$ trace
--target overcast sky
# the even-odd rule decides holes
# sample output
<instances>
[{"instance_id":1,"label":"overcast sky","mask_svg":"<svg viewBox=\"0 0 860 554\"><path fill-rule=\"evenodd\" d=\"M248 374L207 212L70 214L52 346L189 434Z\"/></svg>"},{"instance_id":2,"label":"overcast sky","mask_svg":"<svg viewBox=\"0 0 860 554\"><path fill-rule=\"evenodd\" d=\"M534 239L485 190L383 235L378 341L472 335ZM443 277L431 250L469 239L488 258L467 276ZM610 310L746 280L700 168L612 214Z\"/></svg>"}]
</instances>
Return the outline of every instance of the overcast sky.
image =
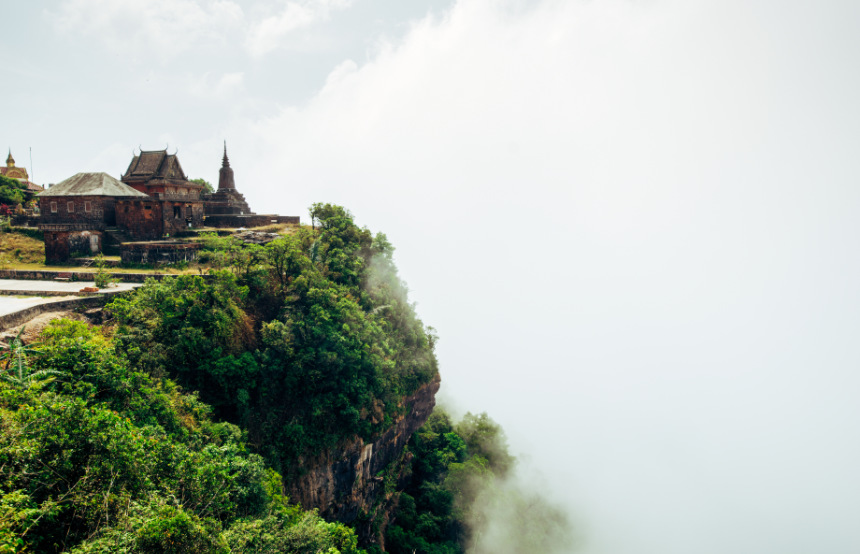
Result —
<instances>
[{"instance_id":1,"label":"overcast sky","mask_svg":"<svg viewBox=\"0 0 860 554\"><path fill-rule=\"evenodd\" d=\"M838 554L860 552L860 372L860 217L860 33L860 3L840 0L565 0L311 0L281 1L197 0L61 0L4 5L3 139L23 166L32 147L35 182L57 182L80 171L124 172L136 147L177 149L186 174L215 182L225 138L239 187L257 212L304 216L312 201L340 202L372 230L385 232L398 249L396 259L424 321L438 329L445 398L459 410L487 411L507 429L513 450L542 475L550 494L569 508L591 554Z\"/></svg>"}]
</instances>

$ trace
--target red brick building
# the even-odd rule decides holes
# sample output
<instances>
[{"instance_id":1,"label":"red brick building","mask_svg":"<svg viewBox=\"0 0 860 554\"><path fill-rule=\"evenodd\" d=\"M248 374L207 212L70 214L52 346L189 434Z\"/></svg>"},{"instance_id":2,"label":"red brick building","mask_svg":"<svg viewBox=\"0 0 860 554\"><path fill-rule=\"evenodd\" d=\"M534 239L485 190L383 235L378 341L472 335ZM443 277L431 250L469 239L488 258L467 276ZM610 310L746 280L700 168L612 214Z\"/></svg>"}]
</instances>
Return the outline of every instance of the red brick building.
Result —
<instances>
[{"instance_id":1,"label":"red brick building","mask_svg":"<svg viewBox=\"0 0 860 554\"><path fill-rule=\"evenodd\" d=\"M39 193L38 200L41 213L39 228L45 234L46 262L66 261L75 253L95 254L103 250L104 230L117 224L116 204L125 201L147 201L154 204L146 195L118 181L106 173L79 173Z\"/></svg>"},{"instance_id":2,"label":"red brick building","mask_svg":"<svg viewBox=\"0 0 860 554\"><path fill-rule=\"evenodd\" d=\"M121 178L122 182L147 196L149 201L141 199L125 199L117 203L117 226L136 240L155 240L174 235L190 227L203 227L204 209L200 196L203 186L189 181L184 173L176 155L169 155L165 149L158 151L142 151L133 158L126 172Z\"/></svg>"}]
</instances>

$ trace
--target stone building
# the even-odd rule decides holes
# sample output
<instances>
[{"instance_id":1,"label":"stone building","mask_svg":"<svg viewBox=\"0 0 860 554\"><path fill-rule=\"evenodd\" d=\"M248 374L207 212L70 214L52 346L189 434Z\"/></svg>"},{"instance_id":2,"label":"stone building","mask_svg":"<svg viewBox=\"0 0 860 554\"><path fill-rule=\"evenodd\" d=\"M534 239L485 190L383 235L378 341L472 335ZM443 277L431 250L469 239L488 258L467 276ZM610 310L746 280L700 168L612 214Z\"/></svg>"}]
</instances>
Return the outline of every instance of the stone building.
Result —
<instances>
[{"instance_id":1,"label":"stone building","mask_svg":"<svg viewBox=\"0 0 860 554\"><path fill-rule=\"evenodd\" d=\"M221 168L219 174L218 190L211 194L203 194L201 197L204 205L206 226L213 227L254 227L277 223L299 224L299 217L268 214L256 214L250 208L244 196L236 188L234 172L229 163L225 142Z\"/></svg>"},{"instance_id":2,"label":"stone building","mask_svg":"<svg viewBox=\"0 0 860 554\"><path fill-rule=\"evenodd\" d=\"M170 236L192 227L203 227L204 209L200 196L204 186L189 181L183 171L176 154L170 155L166 149L158 151L143 151L134 156L126 172L121 178L122 182L147 196L149 200L137 199L125 199L117 203L117 227L136 240L155 240Z\"/></svg>"},{"instance_id":3,"label":"stone building","mask_svg":"<svg viewBox=\"0 0 860 554\"><path fill-rule=\"evenodd\" d=\"M44 233L46 261L50 262L65 261L75 252L92 254L102 252L105 229L117 224L117 204L127 201L149 201L147 195L124 184L105 173L79 173L39 193L38 198L41 213L39 227Z\"/></svg>"},{"instance_id":4,"label":"stone building","mask_svg":"<svg viewBox=\"0 0 860 554\"><path fill-rule=\"evenodd\" d=\"M204 187L188 180L175 153L171 156L166 150L142 151L134 156L120 182L105 173L80 173L40 193L38 197L41 214L39 225L45 235L47 262L65 261L75 253L88 254L102 252L106 244L119 244L123 260L138 263L188 261L196 256L196 248L180 241L164 241L190 228L200 228L204 225L216 227L256 227L276 223L299 224L299 217L255 214L251 211L243 195L237 191L225 144L218 190L211 195L201 195ZM15 166L11 155L7 167Z\"/></svg>"},{"instance_id":5,"label":"stone building","mask_svg":"<svg viewBox=\"0 0 860 554\"><path fill-rule=\"evenodd\" d=\"M225 141L221 168L219 174L218 190L211 194L204 194L203 197L205 209L205 213L208 218L214 215L254 215L242 194L236 189L233 169L230 167Z\"/></svg>"}]
</instances>

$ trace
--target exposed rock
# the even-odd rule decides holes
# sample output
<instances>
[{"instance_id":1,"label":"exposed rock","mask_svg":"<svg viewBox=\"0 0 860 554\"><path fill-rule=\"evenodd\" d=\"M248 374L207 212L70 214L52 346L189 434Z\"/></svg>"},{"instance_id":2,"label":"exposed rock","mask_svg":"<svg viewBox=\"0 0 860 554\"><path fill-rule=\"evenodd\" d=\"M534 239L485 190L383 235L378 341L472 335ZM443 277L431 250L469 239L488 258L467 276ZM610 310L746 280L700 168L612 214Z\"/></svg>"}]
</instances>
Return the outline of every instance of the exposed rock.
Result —
<instances>
[{"instance_id":1,"label":"exposed rock","mask_svg":"<svg viewBox=\"0 0 860 554\"><path fill-rule=\"evenodd\" d=\"M362 513L368 514L381 509L387 511L388 498L380 498L385 488L384 481L377 474L402 458L403 449L413 433L426 422L435 405L435 396L440 384L438 376L434 381L423 386L405 400L408 413L378 438L368 444L358 438L336 453L326 453L314 461L305 463L306 473L292 480L290 493L292 500L297 501L306 509L318 508L323 516L345 522L352 522Z\"/></svg>"},{"instance_id":2,"label":"exposed rock","mask_svg":"<svg viewBox=\"0 0 860 554\"><path fill-rule=\"evenodd\" d=\"M250 243L262 245L268 244L268 243L281 237L281 235L277 233L273 233L257 231L252 231L245 231L236 233L232 236L241 240L246 243Z\"/></svg>"}]
</instances>

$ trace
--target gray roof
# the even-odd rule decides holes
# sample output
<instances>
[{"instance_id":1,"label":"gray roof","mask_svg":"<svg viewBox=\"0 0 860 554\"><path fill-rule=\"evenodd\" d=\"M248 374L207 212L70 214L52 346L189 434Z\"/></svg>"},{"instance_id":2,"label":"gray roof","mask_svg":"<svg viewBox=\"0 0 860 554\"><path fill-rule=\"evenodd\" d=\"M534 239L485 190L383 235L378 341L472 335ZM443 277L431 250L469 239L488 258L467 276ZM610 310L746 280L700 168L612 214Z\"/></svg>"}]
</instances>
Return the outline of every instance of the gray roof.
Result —
<instances>
[{"instance_id":1,"label":"gray roof","mask_svg":"<svg viewBox=\"0 0 860 554\"><path fill-rule=\"evenodd\" d=\"M140 192L105 173L79 173L39 193L38 197L67 196L100 196L123 197L139 197L150 198L145 194Z\"/></svg>"}]
</instances>

